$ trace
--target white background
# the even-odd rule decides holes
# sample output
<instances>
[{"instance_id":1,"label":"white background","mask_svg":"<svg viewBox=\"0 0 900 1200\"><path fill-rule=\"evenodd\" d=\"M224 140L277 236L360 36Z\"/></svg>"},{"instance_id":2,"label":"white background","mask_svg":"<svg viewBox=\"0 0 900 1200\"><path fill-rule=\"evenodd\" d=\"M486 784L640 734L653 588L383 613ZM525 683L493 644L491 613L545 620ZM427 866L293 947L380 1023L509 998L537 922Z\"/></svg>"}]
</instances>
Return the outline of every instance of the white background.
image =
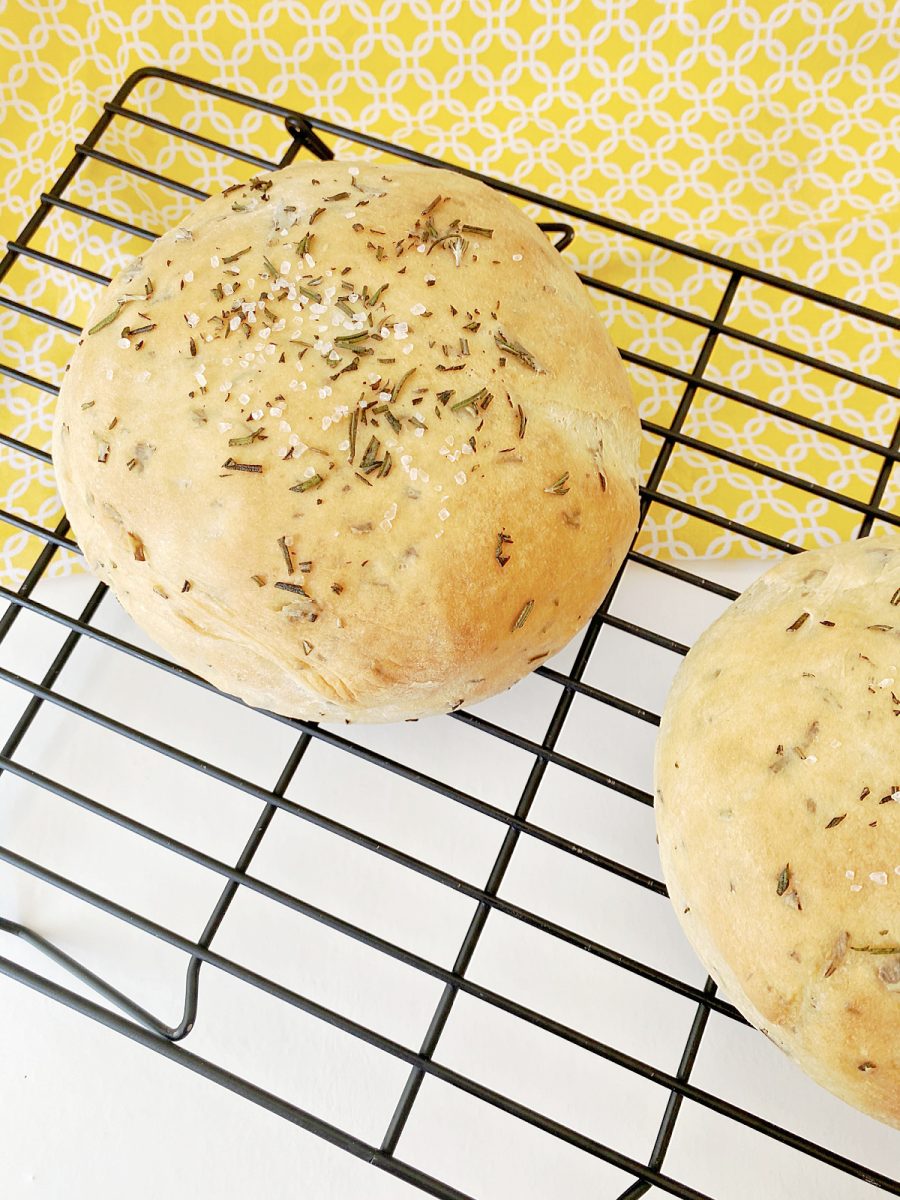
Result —
<instances>
[{"instance_id":1,"label":"white background","mask_svg":"<svg viewBox=\"0 0 900 1200\"><path fill-rule=\"evenodd\" d=\"M175 1197L312 1197L316 1200L410 1197L421 1194L284 1121L0 975L0 1196L68 1200ZM403 1064L205 964L196 1029L184 1045L377 1146L408 1074ZM666 1101L665 1090L463 994L459 995L439 1046L437 1060L635 1158L647 1160ZM686 999L499 913L491 912L468 977L667 1071L675 1072L695 1009ZM232 864L262 808L258 800L53 706L45 704L15 757L40 772ZM242 888L213 946L219 952L416 1050L441 992L440 983ZM0 780L0 839L5 845L191 938L198 937L222 884L221 878L6 773ZM282 812L277 814L250 873L450 968L476 902ZM625 1174L433 1079L425 1080L397 1156L483 1200L557 1197L614 1200L630 1181ZM271 789L295 740L293 730L82 637L56 690ZM288 797L483 887L506 828L503 824L314 740L287 792ZM705 981L665 899L544 844L522 837L499 895L699 987ZM810 1083L760 1035L714 1012L700 1050L692 1082L889 1175L900 1176L900 1135L854 1112ZM0 913L29 924L170 1023L181 1016L185 955L3 865L0 869ZM684 1103L664 1171L721 1200L816 1196L816 1200L871 1200L882 1193L691 1103ZM514 810L534 757L459 721L440 720L339 732L506 810ZM551 763L529 819L658 878L652 810ZM654 727L577 695L556 749L649 791ZM631 564L613 603L612 612L688 644L726 605L714 595ZM680 656L613 628L603 629L585 681L659 713ZM556 684L534 677L478 710L488 719L540 742L560 693ZM39 681L66 632L46 620L22 612L0 650L0 665ZM75 616L94 585L81 578L39 585L34 598ZM81 990L39 955L0 933L0 953ZM140 644L147 644L107 596L94 623ZM1 685L0 738L4 740L28 698L20 689ZM703 566L728 586L743 587L760 568L735 563ZM567 668L572 646L552 665Z\"/></svg>"}]
</instances>

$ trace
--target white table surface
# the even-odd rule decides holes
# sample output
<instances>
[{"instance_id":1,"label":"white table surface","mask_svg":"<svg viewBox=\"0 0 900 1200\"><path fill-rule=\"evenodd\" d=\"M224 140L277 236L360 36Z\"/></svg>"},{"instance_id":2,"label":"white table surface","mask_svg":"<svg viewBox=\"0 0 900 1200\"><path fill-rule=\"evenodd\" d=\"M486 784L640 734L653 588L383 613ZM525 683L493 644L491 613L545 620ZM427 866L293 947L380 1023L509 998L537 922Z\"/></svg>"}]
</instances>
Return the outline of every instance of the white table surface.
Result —
<instances>
[{"instance_id":1,"label":"white table surface","mask_svg":"<svg viewBox=\"0 0 900 1200\"><path fill-rule=\"evenodd\" d=\"M392 1200L421 1194L297 1127L0 975L0 1197L51 1200L237 1197ZM205 964L197 1026L184 1045L377 1145L408 1073L405 1065ZM440 1042L437 1060L624 1152L646 1160L667 1098L665 1090L462 994ZM471 978L666 1070L675 1071L695 1009L686 999L492 911L468 973ZM233 863L262 807L256 799L46 704L16 754L27 765L227 862ZM242 888L213 945L216 951L417 1049L442 987L438 983ZM222 879L6 773L0 780L0 841L190 938L198 937ZM277 814L250 872L449 968L475 906L474 901L283 813ZM623 1173L435 1080L426 1079L397 1155L483 1200L617 1197L628 1181ZM56 689L268 788L273 785L294 741L292 730L82 638ZM314 740L286 795L483 887L506 827ZM704 978L664 899L529 838L520 839L499 895L699 986ZM856 1113L814 1086L759 1034L713 1013L698 1056L693 1082L888 1175L900 1176L900 1135ZM169 1022L181 1015L185 955L6 866L0 866L0 914L30 925ZM719 1200L814 1197L818 1200L871 1200L882 1193L688 1102L684 1104L664 1170ZM527 753L451 720L340 732L512 811L533 761ZM557 766L549 765L530 819L654 876L659 874L651 810ZM654 728L585 697L575 698L557 749L649 791ZM723 599L632 565L613 604L613 612L687 643L726 606ZM679 657L606 627L592 655L586 681L659 712ZM479 709L489 719L540 740L560 690L535 677ZM66 631L23 612L0 649L0 666L39 680ZM80 611L93 585L83 578L40 584L34 598L72 615ZM0 953L90 995L39 955L0 933ZM149 646L108 596L96 617L99 627ZM1 684L0 739L5 739L28 698L19 689ZM705 564L705 573L740 588L758 573L760 564Z\"/></svg>"}]
</instances>

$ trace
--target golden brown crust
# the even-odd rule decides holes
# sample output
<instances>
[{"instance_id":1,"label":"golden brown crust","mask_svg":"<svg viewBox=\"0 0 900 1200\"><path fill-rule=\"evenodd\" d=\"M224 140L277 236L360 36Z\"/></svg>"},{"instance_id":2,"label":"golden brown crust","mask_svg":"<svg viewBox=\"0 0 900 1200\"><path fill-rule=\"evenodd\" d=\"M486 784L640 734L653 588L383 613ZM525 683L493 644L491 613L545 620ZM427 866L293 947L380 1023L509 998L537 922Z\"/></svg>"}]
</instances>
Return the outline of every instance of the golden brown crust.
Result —
<instances>
[{"instance_id":1,"label":"golden brown crust","mask_svg":"<svg viewBox=\"0 0 900 1200\"><path fill-rule=\"evenodd\" d=\"M823 1086L873 1116L900 1128L900 536L889 535L799 555L781 563L758 581L698 640L677 677L662 722L656 760L658 834L665 879L683 927L704 963L739 1008Z\"/></svg>"},{"instance_id":2,"label":"golden brown crust","mask_svg":"<svg viewBox=\"0 0 900 1200\"><path fill-rule=\"evenodd\" d=\"M181 663L252 704L310 719L392 720L440 712L504 689L569 640L600 602L628 546L636 525L637 416L621 363L577 278L533 223L501 195L464 176L412 166L333 163L299 164L212 198L115 279L92 315L62 388L54 432L54 457L61 495L88 563L112 585L127 611Z\"/></svg>"}]
</instances>

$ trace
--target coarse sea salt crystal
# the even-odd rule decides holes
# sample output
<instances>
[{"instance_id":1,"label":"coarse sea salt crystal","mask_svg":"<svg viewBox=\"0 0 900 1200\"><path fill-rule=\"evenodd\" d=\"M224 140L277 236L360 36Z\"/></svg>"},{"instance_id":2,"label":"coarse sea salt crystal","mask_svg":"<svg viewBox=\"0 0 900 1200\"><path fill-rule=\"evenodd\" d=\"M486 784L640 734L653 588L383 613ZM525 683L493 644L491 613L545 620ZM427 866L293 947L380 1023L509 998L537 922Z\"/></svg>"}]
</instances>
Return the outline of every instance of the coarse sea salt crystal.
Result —
<instances>
[{"instance_id":1,"label":"coarse sea salt crystal","mask_svg":"<svg viewBox=\"0 0 900 1200\"><path fill-rule=\"evenodd\" d=\"M414 315L423 315L426 311L426 306L421 303L417 303L412 305L410 309L410 313Z\"/></svg>"},{"instance_id":2,"label":"coarse sea salt crystal","mask_svg":"<svg viewBox=\"0 0 900 1200\"><path fill-rule=\"evenodd\" d=\"M519 262L517 261L522 261L523 257L521 253L517 253L512 255L512 261Z\"/></svg>"},{"instance_id":3,"label":"coarse sea salt crystal","mask_svg":"<svg viewBox=\"0 0 900 1200\"><path fill-rule=\"evenodd\" d=\"M459 485L465 484L467 479L466 472L461 470L454 475L455 482Z\"/></svg>"},{"instance_id":4,"label":"coarse sea salt crystal","mask_svg":"<svg viewBox=\"0 0 900 1200\"><path fill-rule=\"evenodd\" d=\"M185 283L189 283L193 281L194 277L194 273L191 269L184 274L183 278Z\"/></svg>"},{"instance_id":5,"label":"coarse sea salt crystal","mask_svg":"<svg viewBox=\"0 0 900 1200\"><path fill-rule=\"evenodd\" d=\"M213 255L210 259L210 263L211 267L216 268L220 267L220 260L217 255Z\"/></svg>"},{"instance_id":6,"label":"coarse sea salt crystal","mask_svg":"<svg viewBox=\"0 0 900 1200\"><path fill-rule=\"evenodd\" d=\"M199 317L196 313L192 312L187 315L186 321L189 327L194 328L199 324Z\"/></svg>"},{"instance_id":7,"label":"coarse sea salt crystal","mask_svg":"<svg viewBox=\"0 0 900 1200\"><path fill-rule=\"evenodd\" d=\"M862 890L862 885L858 884L852 884L850 888L850 892L858 892Z\"/></svg>"},{"instance_id":8,"label":"coarse sea salt crystal","mask_svg":"<svg viewBox=\"0 0 900 1200\"><path fill-rule=\"evenodd\" d=\"M218 428L220 432L225 432L229 431L232 427L232 423L224 421L218 423Z\"/></svg>"},{"instance_id":9,"label":"coarse sea salt crystal","mask_svg":"<svg viewBox=\"0 0 900 1200\"><path fill-rule=\"evenodd\" d=\"M883 871L878 871L870 873L869 877L871 881L880 886L886 886L888 881L887 873Z\"/></svg>"}]
</instances>

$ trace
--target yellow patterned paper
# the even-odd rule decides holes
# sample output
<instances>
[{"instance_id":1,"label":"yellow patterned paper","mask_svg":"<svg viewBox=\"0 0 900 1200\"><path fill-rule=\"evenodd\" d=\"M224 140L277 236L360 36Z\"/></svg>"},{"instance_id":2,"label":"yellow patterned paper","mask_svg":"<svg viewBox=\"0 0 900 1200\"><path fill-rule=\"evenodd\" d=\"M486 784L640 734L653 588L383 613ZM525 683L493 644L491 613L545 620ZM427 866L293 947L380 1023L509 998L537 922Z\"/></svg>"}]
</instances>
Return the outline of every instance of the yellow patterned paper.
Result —
<instances>
[{"instance_id":1,"label":"yellow patterned paper","mask_svg":"<svg viewBox=\"0 0 900 1200\"><path fill-rule=\"evenodd\" d=\"M159 65L364 131L884 311L897 308L900 253L897 120L900 8L878 0L755 0L570 0L560 3L517 0L354 0L182 3L107 4L100 0L0 0L0 235L14 239L126 75L141 66ZM600 229L583 227L569 253L579 267L620 287L662 301L683 317L599 292L595 297L621 348L684 372L693 370L707 330L687 317L712 318L726 282L722 272ZM701 388L682 431L688 437L866 502L884 462L874 453ZM690 445L678 445L660 491L805 547L853 535L859 514ZM900 416L895 398L723 336L709 360L709 380L885 447ZM744 279L728 316L731 326L871 378L897 383L898 338L883 327ZM272 117L146 78L129 97L128 107L264 158L276 160L290 142L283 123ZM252 167L117 117L99 149L206 191L254 173ZM65 198L156 232L176 222L194 201L94 161L79 171ZM651 508L639 544L646 553L677 558L771 553L766 546L658 503ZM36 249L106 275L145 243L56 207L31 243ZM0 305L0 361L49 383L59 383L74 337ZM2 294L80 325L97 291L97 284L21 257L2 284ZM49 529L61 516L49 465L0 447L0 505ZM41 448L48 446L53 398L21 381L2 377L0 432ZM643 366L629 366L645 420L666 427L677 409L684 382ZM0 578L19 581L42 547L38 538L3 525ZM900 468L895 467L881 506L895 512L900 494ZM660 438L647 434L644 464L650 469ZM338 154L371 155L360 147L337 143ZM54 559L54 572L70 569L63 552Z\"/></svg>"}]
</instances>

